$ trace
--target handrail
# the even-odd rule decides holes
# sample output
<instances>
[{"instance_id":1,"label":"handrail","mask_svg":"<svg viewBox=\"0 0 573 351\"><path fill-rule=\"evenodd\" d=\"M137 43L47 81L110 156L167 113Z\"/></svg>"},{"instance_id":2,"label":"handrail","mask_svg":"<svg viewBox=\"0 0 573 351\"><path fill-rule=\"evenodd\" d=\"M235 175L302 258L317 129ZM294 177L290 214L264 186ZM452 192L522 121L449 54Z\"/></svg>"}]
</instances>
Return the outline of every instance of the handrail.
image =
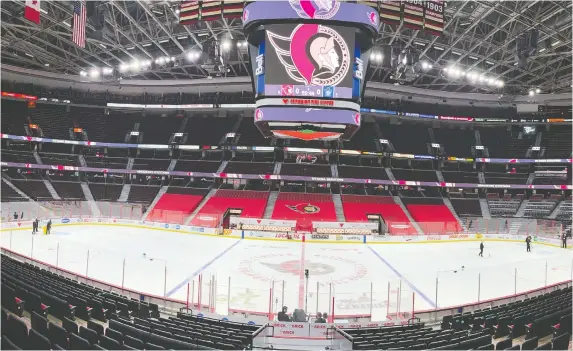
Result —
<instances>
[{"instance_id":1,"label":"handrail","mask_svg":"<svg viewBox=\"0 0 573 351\"><path fill-rule=\"evenodd\" d=\"M224 145L222 146L208 146L207 151L232 150L239 151L271 152L277 150L322 154L326 154L335 151L348 156L352 156L365 155L387 157L401 159L405 158L419 160L433 160L439 158L431 155L420 155L400 153L389 153L342 149L335 150L327 149L289 147L259 146L246 146ZM183 145L149 144L114 143L95 141L83 141L26 136L22 136L7 134L1 134L1 138L20 141L61 144L74 145L80 145L88 147L136 148L141 149L164 149L166 150L173 149L203 151L205 146L195 145ZM572 159L529 159L507 158L463 158L450 156L446 160L452 162L476 163L572 163Z\"/></svg>"},{"instance_id":2,"label":"handrail","mask_svg":"<svg viewBox=\"0 0 573 351\"><path fill-rule=\"evenodd\" d=\"M242 179L302 181L315 182L347 183L364 184L392 185L399 186L420 186L446 188L486 188L509 189L539 189L562 190L569 190L573 189L573 185L538 185L516 184L484 184L462 183L438 182L399 180L364 179L360 178L347 178L317 177L282 175L258 174L214 173L200 172L166 171L148 170L116 169L54 165L17 163L13 162L0 162L0 166L15 168L42 169L57 171L75 171L99 173L122 174L163 175L194 177Z\"/></svg>"}]
</instances>

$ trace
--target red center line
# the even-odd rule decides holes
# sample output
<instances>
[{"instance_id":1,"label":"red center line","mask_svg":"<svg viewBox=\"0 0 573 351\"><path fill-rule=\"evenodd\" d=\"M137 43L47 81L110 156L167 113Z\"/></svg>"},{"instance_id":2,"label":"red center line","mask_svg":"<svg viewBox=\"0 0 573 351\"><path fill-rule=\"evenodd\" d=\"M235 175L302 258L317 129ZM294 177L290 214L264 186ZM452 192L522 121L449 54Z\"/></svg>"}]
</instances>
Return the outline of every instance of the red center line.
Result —
<instances>
[{"instance_id":1,"label":"red center line","mask_svg":"<svg viewBox=\"0 0 573 351\"><path fill-rule=\"evenodd\" d=\"M305 277L304 273L305 267L305 252L306 244L303 240L303 242L301 242L301 254L299 276L299 291L298 308L303 309L304 309L304 305L305 285Z\"/></svg>"}]
</instances>

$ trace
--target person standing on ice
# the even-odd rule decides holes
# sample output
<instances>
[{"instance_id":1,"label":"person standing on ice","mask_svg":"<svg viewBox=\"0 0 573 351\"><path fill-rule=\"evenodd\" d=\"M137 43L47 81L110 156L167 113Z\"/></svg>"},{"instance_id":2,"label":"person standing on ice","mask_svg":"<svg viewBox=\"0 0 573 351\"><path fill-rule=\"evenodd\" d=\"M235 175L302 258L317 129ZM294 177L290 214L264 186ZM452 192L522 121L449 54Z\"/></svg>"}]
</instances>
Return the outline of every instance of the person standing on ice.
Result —
<instances>
[{"instance_id":1,"label":"person standing on ice","mask_svg":"<svg viewBox=\"0 0 573 351\"><path fill-rule=\"evenodd\" d=\"M483 240L480 244L480 251L479 256L483 257L483 251L484 247Z\"/></svg>"},{"instance_id":2,"label":"person standing on ice","mask_svg":"<svg viewBox=\"0 0 573 351\"><path fill-rule=\"evenodd\" d=\"M527 252L531 252L531 236L528 236L526 239Z\"/></svg>"},{"instance_id":3,"label":"person standing on ice","mask_svg":"<svg viewBox=\"0 0 573 351\"><path fill-rule=\"evenodd\" d=\"M565 234L563 234L562 239L562 248L567 248L567 235Z\"/></svg>"}]
</instances>

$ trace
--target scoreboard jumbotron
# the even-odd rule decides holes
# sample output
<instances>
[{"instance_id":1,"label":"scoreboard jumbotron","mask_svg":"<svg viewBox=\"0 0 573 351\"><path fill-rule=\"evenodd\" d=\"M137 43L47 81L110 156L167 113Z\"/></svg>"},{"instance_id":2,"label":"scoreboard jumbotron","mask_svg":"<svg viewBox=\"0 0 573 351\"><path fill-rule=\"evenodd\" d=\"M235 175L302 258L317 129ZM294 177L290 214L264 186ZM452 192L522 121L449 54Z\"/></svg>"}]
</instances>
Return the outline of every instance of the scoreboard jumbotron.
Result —
<instances>
[{"instance_id":1,"label":"scoreboard jumbotron","mask_svg":"<svg viewBox=\"0 0 573 351\"><path fill-rule=\"evenodd\" d=\"M258 128L266 137L297 138L306 140L325 139L350 139L360 126L360 105L366 81L364 76L373 44L378 33L380 17L377 10L367 5L329 0L290 0L286 1L254 1L245 6L242 17L244 30L249 46L249 55L253 72L252 81L256 99L254 118Z\"/></svg>"}]
</instances>

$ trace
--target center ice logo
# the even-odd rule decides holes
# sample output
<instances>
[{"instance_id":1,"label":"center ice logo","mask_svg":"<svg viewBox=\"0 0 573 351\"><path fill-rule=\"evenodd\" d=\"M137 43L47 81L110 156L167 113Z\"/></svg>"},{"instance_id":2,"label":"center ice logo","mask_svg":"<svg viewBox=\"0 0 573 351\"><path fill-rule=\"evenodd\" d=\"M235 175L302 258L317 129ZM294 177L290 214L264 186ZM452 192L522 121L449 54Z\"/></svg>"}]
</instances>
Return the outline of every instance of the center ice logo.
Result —
<instances>
[{"instance_id":1,"label":"center ice logo","mask_svg":"<svg viewBox=\"0 0 573 351\"><path fill-rule=\"evenodd\" d=\"M275 270L281 273L288 274L299 275L301 270L301 264L300 260L292 260L276 264L274 263L267 263L261 262L261 264L265 266ZM335 272L335 268L327 264L316 262L304 261L304 268L310 270L315 275L326 275L331 274Z\"/></svg>"},{"instance_id":2,"label":"center ice logo","mask_svg":"<svg viewBox=\"0 0 573 351\"><path fill-rule=\"evenodd\" d=\"M339 256L331 255L329 251L321 254L308 255L301 268L301 258L298 254L274 252L276 253L266 255L254 256L240 261L238 267L240 272L254 279L266 282L280 281L288 277L299 276L304 269L308 269L313 280L318 281L324 285L330 284L344 284L364 278L367 272L367 268L363 265L355 261Z\"/></svg>"}]
</instances>

